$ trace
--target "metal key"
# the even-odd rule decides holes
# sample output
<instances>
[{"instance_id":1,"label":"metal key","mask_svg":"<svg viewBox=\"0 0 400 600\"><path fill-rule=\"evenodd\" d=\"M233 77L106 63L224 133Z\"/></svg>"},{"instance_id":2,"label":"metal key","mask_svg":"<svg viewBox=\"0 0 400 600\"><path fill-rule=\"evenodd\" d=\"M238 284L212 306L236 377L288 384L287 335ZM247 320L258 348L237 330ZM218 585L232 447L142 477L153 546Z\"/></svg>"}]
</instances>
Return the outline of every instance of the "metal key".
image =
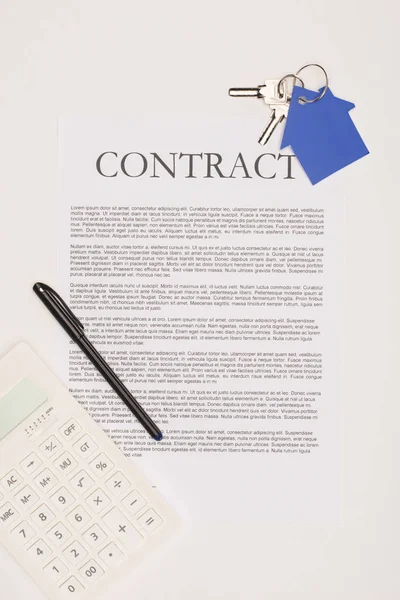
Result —
<instances>
[{"instance_id":1,"label":"metal key","mask_svg":"<svg viewBox=\"0 0 400 600\"><path fill-rule=\"evenodd\" d=\"M270 119L266 127L262 133L258 141L260 145L265 145L269 140L277 127L286 117L288 113L289 105L288 99L283 105L282 103L276 104L270 104L269 107L271 108L272 112Z\"/></svg>"},{"instance_id":2,"label":"metal key","mask_svg":"<svg viewBox=\"0 0 400 600\"><path fill-rule=\"evenodd\" d=\"M271 117L259 140L260 144L265 145L278 125L283 121L288 112L289 100L286 80L266 80L264 85L253 88L230 88L229 95L233 97L253 97L262 98L272 111Z\"/></svg>"}]
</instances>

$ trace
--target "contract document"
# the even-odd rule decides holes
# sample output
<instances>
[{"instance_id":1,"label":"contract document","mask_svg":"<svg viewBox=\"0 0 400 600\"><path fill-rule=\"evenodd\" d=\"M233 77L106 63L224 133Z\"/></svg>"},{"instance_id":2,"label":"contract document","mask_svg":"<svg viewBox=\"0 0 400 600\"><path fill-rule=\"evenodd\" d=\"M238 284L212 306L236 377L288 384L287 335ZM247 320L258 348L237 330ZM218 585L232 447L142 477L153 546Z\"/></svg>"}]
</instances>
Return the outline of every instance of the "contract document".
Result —
<instances>
[{"instance_id":1,"label":"contract document","mask_svg":"<svg viewBox=\"0 0 400 600\"><path fill-rule=\"evenodd\" d=\"M340 281L343 198L333 192L328 183L312 186L290 150L279 151L279 134L265 148L256 144L259 118L194 115L159 115L143 118L66 118L59 121L58 267L60 280L58 289L85 327L88 337L163 431L163 441L153 441L74 343L69 345L68 376L70 391L126 454L139 462L154 484L174 490L195 520L244 521L299 523L336 521L338 515L339 413Z\"/></svg>"}]
</instances>

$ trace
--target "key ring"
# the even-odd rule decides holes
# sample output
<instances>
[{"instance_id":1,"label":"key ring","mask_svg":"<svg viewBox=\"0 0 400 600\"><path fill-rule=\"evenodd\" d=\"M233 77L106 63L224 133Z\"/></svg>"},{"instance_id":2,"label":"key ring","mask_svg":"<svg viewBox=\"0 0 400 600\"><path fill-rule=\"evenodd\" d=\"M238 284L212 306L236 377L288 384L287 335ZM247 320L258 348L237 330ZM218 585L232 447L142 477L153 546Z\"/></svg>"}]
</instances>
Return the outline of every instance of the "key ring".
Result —
<instances>
[{"instance_id":1,"label":"key ring","mask_svg":"<svg viewBox=\"0 0 400 600\"><path fill-rule=\"evenodd\" d=\"M306 87L305 86L304 81L299 77L295 74L289 73L281 78L278 84L277 88L279 93L281 97L283 97L283 93L281 91L281 86L284 81L289 78L293 78L294 80L294 85L296 84L296 80L298 80L301 84L302 88Z\"/></svg>"},{"instance_id":2,"label":"key ring","mask_svg":"<svg viewBox=\"0 0 400 600\"><path fill-rule=\"evenodd\" d=\"M299 102L303 104L308 103L313 103L321 99L325 94L328 88L329 84L328 76L326 70L320 65L315 63L311 63L304 66L297 71L296 76L297 77L301 71L302 71L307 68L312 67L316 67L322 70L324 74L326 82L324 88L315 98L307 100L307 99L303 97L299 97Z\"/></svg>"}]
</instances>

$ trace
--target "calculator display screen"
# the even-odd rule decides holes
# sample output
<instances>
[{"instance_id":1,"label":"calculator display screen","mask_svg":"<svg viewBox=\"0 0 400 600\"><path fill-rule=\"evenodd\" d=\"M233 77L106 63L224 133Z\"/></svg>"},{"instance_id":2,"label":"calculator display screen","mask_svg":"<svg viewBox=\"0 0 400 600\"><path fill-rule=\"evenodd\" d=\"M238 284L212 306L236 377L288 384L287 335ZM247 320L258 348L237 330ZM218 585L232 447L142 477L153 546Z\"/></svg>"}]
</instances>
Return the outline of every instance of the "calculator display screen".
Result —
<instances>
[{"instance_id":1,"label":"calculator display screen","mask_svg":"<svg viewBox=\"0 0 400 600\"><path fill-rule=\"evenodd\" d=\"M47 400L47 395L27 377L19 382L16 386L0 399L0 441L4 438Z\"/></svg>"}]
</instances>

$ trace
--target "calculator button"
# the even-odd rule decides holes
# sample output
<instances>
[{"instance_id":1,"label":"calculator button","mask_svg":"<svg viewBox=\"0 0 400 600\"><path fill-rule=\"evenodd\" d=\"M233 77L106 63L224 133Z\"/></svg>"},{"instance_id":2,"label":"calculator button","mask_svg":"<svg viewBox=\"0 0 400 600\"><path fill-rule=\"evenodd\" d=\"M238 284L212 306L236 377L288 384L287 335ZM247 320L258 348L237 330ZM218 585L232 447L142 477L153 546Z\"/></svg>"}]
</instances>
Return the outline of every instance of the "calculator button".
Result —
<instances>
[{"instance_id":1,"label":"calculator button","mask_svg":"<svg viewBox=\"0 0 400 600\"><path fill-rule=\"evenodd\" d=\"M107 474L114 468L114 464L110 460L104 453L103 453L98 456L92 461L91 460L90 465L93 471L99 478L103 478Z\"/></svg>"},{"instance_id":2,"label":"calculator button","mask_svg":"<svg viewBox=\"0 0 400 600\"><path fill-rule=\"evenodd\" d=\"M40 539L28 549L28 553L34 557L38 562L42 562L52 555L52 551L48 545L44 541Z\"/></svg>"},{"instance_id":3,"label":"calculator button","mask_svg":"<svg viewBox=\"0 0 400 600\"><path fill-rule=\"evenodd\" d=\"M48 524L50 524L55 518L54 514L47 506L43 504L37 510L32 513L31 518L38 526L42 528L46 528Z\"/></svg>"},{"instance_id":4,"label":"calculator button","mask_svg":"<svg viewBox=\"0 0 400 600\"><path fill-rule=\"evenodd\" d=\"M76 488L79 494L84 494L94 486L94 480L83 470L82 470L70 480L70 484L75 488Z\"/></svg>"},{"instance_id":5,"label":"calculator button","mask_svg":"<svg viewBox=\"0 0 400 600\"><path fill-rule=\"evenodd\" d=\"M119 563L123 560L124 556L123 552L117 547L115 543L112 542L99 552L99 556L103 562L109 566L115 565Z\"/></svg>"},{"instance_id":6,"label":"calculator button","mask_svg":"<svg viewBox=\"0 0 400 600\"><path fill-rule=\"evenodd\" d=\"M98 448L97 444L95 443L89 435L84 435L78 442L74 444L73 449L83 458L89 458Z\"/></svg>"},{"instance_id":7,"label":"calculator button","mask_svg":"<svg viewBox=\"0 0 400 600\"><path fill-rule=\"evenodd\" d=\"M48 458L52 456L58 451L62 448L62 446L58 439L53 435L40 445L40 448L45 456Z\"/></svg>"},{"instance_id":8,"label":"calculator button","mask_svg":"<svg viewBox=\"0 0 400 600\"><path fill-rule=\"evenodd\" d=\"M23 520L17 527L12 530L11 534L16 541L21 545L23 545L29 541L34 537L35 537L36 533L32 526L27 522Z\"/></svg>"},{"instance_id":9,"label":"calculator button","mask_svg":"<svg viewBox=\"0 0 400 600\"><path fill-rule=\"evenodd\" d=\"M76 420L72 418L63 425L59 430L61 434L65 439L69 440L71 439L80 432L82 428Z\"/></svg>"},{"instance_id":10,"label":"calculator button","mask_svg":"<svg viewBox=\"0 0 400 600\"><path fill-rule=\"evenodd\" d=\"M69 452L65 452L55 460L53 464L58 468L60 472L69 475L78 465L78 463Z\"/></svg>"},{"instance_id":11,"label":"calculator button","mask_svg":"<svg viewBox=\"0 0 400 600\"><path fill-rule=\"evenodd\" d=\"M131 515L133 515L140 511L147 503L146 501L140 494L136 489L126 496L122 501L122 503L127 509Z\"/></svg>"},{"instance_id":12,"label":"calculator button","mask_svg":"<svg viewBox=\"0 0 400 600\"><path fill-rule=\"evenodd\" d=\"M39 474L34 480L39 489L45 492L45 493L49 491L57 485L59 481L55 475L47 468Z\"/></svg>"},{"instance_id":13,"label":"calculator button","mask_svg":"<svg viewBox=\"0 0 400 600\"><path fill-rule=\"evenodd\" d=\"M111 502L107 495L100 489L96 489L86 500L86 503L90 506L93 512L99 513Z\"/></svg>"},{"instance_id":14,"label":"calculator button","mask_svg":"<svg viewBox=\"0 0 400 600\"><path fill-rule=\"evenodd\" d=\"M81 562L88 554L86 550L79 542L75 541L63 551L63 554L71 564L75 565Z\"/></svg>"},{"instance_id":15,"label":"calculator button","mask_svg":"<svg viewBox=\"0 0 400 600\"><path fill-rule=\"evenodd\" d=\"M19 493L14 496L15 503L19 506L24 510L29 508L35 504L39 499L39 497L33 490L30 486L25 486Z\"/></svg>"},{"instance_id":16,"label":"calculator button","mask_svg":"<svg viewBox=\"0 0 400 600\"><path fill-rule=\"evenodd\" d=\"M43 462L36 453L33 452L30 454L20 463L21 467L25 473L29 475L37 470L43 463Z\"/></svg>"},{"instance_id":17,"label":"calculator button","mask_svg":"<svg viewBox=\"0 0 400 600\"><path fill-rule=\"evenodd\" d=\"M1 480L2 485L6 491L12 491L16 488L22 483L23 479L15 469L11 471L4 477Z\"/></svg>"},{"instance_id":18,"label":"calculator button","mask_svg":"<svg viewBox=\"0 0 400 600\"><path fill-rule=\"evenodd\" d=\"M124 546L131 548L135 548L143 542L144 538L122 513L118 508L114 507L107 514L103 516L103 520L112 533L119 539Z\"/></svg>"},{"instance_id":19,"label":"calculator button","mask_svg":"<svg viewBox=\"0 0 400 600\"><path fill-rule=\"evenodd\" d=\"M57 581L64 577L68 574L69 570L65 565L59 558L56 558L48 564L44 569L44 571L53 581Z\"/></svg>"},{"instance_id":20,"label":"calculator button","mask_svg":"<svg viewBox=\"0 0 400 600\"><path fill-rule=\"evenodd\" d=\"M82 584L74 577L72 577L66 581L61 587L60 585L60 590L67 596L71 595L71 596L76 598L84 592L84 588Z\"/></svg>"},{"instance_id":21,"label":"calculator button","mask_svg":"<svg viewBox=\"0 0 400 600\"><path fill-rule=\"evenodd\" d=\"M83 507L79 506L72 511L72 512L68 514L67 519L74 527L75 529L80 530L87 525L91 521L91 517Z\"/></svg>"},{"instance_id":22,"label":"calculator button","mask_svg":"<svg viewBox=\"0 0 400 600\"><path fill-rule=\"evenodd\" d=\"M84 581L89 582L93 582L104 574L104 570L92 559L87 563L80 569L80 574Z\"/></svg>"},{"instance_id":23,"label":"calculator button","mask_svg":"<svg viewBox=\"0 0 400 600\"><path fill-rule=\"evenodd\" d=\"M8 502L0 508L0 525L8 525L14 523L18 519L20 515L16 509L12 506L10 502Z\"/></svg>"},{"instance_id":24,"label":"calculator button","mask_svg":"<svg viewBox=\"0 0 400 600\"><path fill-rule=\"evenodd\" d=\"M57 523L51 530L47 532L47 534L51 541L57 546L62 546L71 536L71 534L62 523Z\"/></svg>"},{"instance_id":25,"label":"calculator button","mask_svg":"<svg viewBox=\"0 0 400 600\"><path fill-rule=\"evenodd\" d=\"M92 547L96 547L102 544L107 540L107 536L105 532L95 523L90 529L83 534L83 539Z\"/></svg>"},{"instance_id":26,"label":"calculator button","mask_svg":"<svg viewBox=\"0 0 400 600\"><path fill-rule=\"evenodd\" d=\"M138 520L138 522L141 526L146 532L151 533L157 529L162 525L163 521L159 515L152 509L150 509L143 514Z\"/></svg>"},{"instance_id":27,"label":"calculator button","mask_svg":"<svg viewBox=\"0 0 400 600\"><path fill-rule=\"evenodd\" d=\"M116 496L120 496L130 487L130 483L122 473L119 471L114 474L111 478L107 480L106 485Z\"/></svg>"},{"instance_id":28,"label":"calculator button","mask_svg":"<svg viewBox=\"0 0 400 600\"><path fill-rule=\"evenodd\" d=\"M62 512L64 512L70 506L74 503L75 499L71 493L64 487L61 487L50 499L55 507Z\"/></svg>"}]
</instances>

